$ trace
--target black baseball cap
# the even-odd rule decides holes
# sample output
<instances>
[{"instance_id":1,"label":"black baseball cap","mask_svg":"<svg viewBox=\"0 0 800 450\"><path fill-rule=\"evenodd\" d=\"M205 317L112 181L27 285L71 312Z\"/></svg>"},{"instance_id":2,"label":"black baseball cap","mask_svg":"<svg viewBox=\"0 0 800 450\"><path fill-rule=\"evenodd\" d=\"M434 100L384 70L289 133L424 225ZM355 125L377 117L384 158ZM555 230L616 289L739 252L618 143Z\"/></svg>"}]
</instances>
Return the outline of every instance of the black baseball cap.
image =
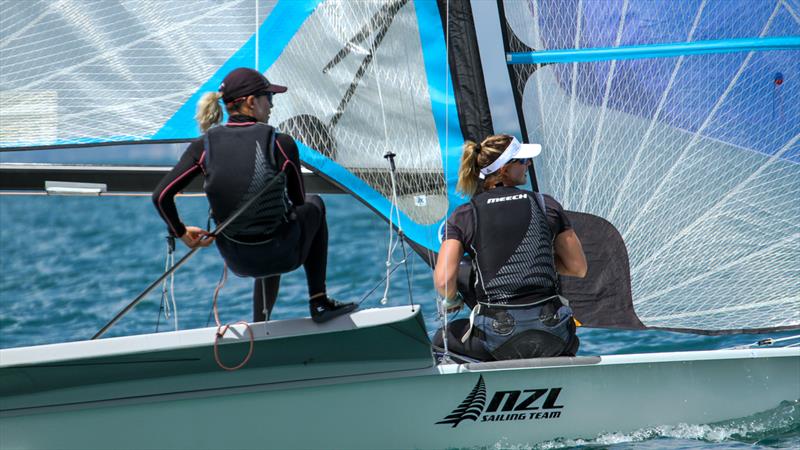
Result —
<instances>
[{"instance_id":1,"label":"black baseball cap","mask_svg":"<svg viewBox=\"0 0 800 450\"><path fill-rule=\"evenodd\" d=\"M268 79L262 74L254 69L246 68L237 68L229 73L224 79L219 88L219 92L221 92L224 103L228 104L238 99L251 95L265 93L269 92L274 93L282 93L287 91L287 87L270 83Z\"/></svg>"}]
</instances>

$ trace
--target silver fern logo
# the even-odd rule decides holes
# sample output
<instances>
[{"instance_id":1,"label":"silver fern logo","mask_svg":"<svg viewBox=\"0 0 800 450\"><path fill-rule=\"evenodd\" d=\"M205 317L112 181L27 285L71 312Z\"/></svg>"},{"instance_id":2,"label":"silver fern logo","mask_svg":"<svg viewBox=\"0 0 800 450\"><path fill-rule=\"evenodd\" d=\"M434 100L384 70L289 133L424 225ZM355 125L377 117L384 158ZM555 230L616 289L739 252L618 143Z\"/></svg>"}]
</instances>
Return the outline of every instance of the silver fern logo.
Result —
<instances>
[{"instance_id":1,"label":"silver fern logo","mask_svg":"<svg viewBox=\"0 0 800 450\"><path fill-rule=\"evenodd\" d=\"M486 401L486 390L484 381L481 374L477 383L470 393L460 405L447 416L435 424L452 424L452 427L455 427L464 420L469 420L476 421L483 411Z\"/></svg>"},{"instance_id":2,"label":"silver fern logo","mask_svg":"<svg viewBox=\"0 0 800 450\"><path fill-rule=\"evenodd\" d=\"M475 422L496 422L553 419L561 417L564 405L557 404L562 387L515 390L504 390L494 392L487 406L488 395L483 377L480 375L476 384L464 400L447 416L435 424L447 424L455 428L463 421L468 420Z\"/></svg>"}]
</instances>

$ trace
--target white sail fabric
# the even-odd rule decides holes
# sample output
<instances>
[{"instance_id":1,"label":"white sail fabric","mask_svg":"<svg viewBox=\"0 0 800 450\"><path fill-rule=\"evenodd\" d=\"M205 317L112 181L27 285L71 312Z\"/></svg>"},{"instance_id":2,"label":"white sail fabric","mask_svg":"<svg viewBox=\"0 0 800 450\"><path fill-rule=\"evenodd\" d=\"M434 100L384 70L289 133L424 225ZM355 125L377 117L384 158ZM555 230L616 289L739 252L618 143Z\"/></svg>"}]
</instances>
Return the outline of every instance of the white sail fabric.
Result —
<instances>
[{"instance_id":1,"label":"white sail fabric","mask_svg":"<svg viewBox=\"0 0 800 450\"><path fill-rule=\"evenodd\" d=\"M254 0L197 1L114 0L58 1L33 0L29 1L3 1L0 18L0 147L24 147L116 142L152 139L165 123L195 92L211 76L252 37L259 24L275 5L274 1L260 0L258 14ZM188 139L197 135L197 128L190 123L183 135L168 137ZM254 64L252 56L245 64Z\"/></svg>"},{"instance_id":2,"label":"white sail fabric","mask_svg":"<svg viewBox=\"0 0 800 450\"><path fill-rule=\"evenodd\" d=\"M581 62L536 66L520 88L529 141L542 143L543 150L535 165L541 191L553 194L566 208L607 218L620 232L628 249L634 310L643 323L650 327L715 330L797 327L800 320L800 105L800 50L679 56L670 58ZM719 1L675 2L570 2L567 8L562 2L534 1L527 3L506 1L506 18L517 38L535 50L618 46L733 38L800 35L800 20L791 2L749 2L742 8Z\"/></svg>"},{"instance_id":3,"label":"white sail fabric","mask_svg":"<svg viewBox=\"0 0 800 450\"><path fill-rule=\"evenodd\" d=\"M413 2L401 0L384 2L348 2L330 1L321 3L303 24L272 67L266 72L267 78L289 82L289 92L276 98L277 105L271 119L280 129L288 132L362 180L370 187L387 198L391 197L390 166L384 155L389 151L393 152L398 173L398 208L415 223L427 225L440 221L447 215L448 205L442 154L431 102L417 15Z\"/></svg>"},{"instance_id":4,"label":"white sail fabric","mask_svg":"<svg viewBox=\"0 0 800 450\"><path fill-rule=\"evenodd\" d=\"M436 3L395 0L355 2L336 0L198 0L112 0L90 1L65 0L54 2L3 2L0 17L0 149L106 144L116 142L190 141L200 135L194 117L196 103L205 92L216 91L225 74L237 67L256 67L276 83L289 86L289 92L275 96L270 122L297 140L303 162L359 198L403 230L408 238L429 251L438 249L440 224L462 199L452 199L462 139L452 94L442 20ZM395 153L396 182L393 190L386 152ZM396 193L397 209L389 201Z\"/></svg>"}]
</instances>

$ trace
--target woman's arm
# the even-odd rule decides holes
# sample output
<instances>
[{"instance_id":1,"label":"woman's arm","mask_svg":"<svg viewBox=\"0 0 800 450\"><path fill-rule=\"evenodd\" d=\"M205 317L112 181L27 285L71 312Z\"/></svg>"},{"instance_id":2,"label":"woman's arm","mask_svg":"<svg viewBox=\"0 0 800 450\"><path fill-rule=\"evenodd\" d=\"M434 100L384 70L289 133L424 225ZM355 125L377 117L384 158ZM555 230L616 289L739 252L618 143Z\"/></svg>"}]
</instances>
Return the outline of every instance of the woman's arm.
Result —
<instances>
[{"instance_id":1,"label":"woman's arm","mask_svg":"<svg viewBox=\"0 0 800 450\"><path fill-rule=\"evenodd\" d=\"M294 206L299 206L305 203L305 195L304 182L302 176L299 158L299 152L293 139L288 135L282 133L278 133L275 144L275 149L276 161L280 164L278 168L286 173L287 181L288 195Z\"/></svg>"},{"instance_id":2,"label":"woman's arm","mask_svg":"<svg viewBox=\"0 0 800 450\"><path fill-rule=\"evenodd\" d=\"M203 157L203 144L201 139L191 143L172 170L161 180L151 196L157 211L168 226L171 234L176 237L182 237L186 232L186 228L180 219L174 200L175 195L187 187L195 177L202 173L200 162Z\"/></svg>"},{"instance_id":3,"label":"woman's arm","mask_svg":"<svg viewBox=\"0 0 800 450\"><path fill-rule=\"evenodd\" d=\"M560 274L582 278L587 274L587 264L584 252L580 241L573 229L568 229L558 234L554 244L556 268Z\"/></svg>"},{"instance_id":4,"label":"woman's arm","mask_svg":"<svg viewBox=\"0 0 800 450\"><path fill-rule=\"evenodd\" d=\"M460 241L453 239L449 239L442 242L438 256L434 272L434 282L437 292L446 299L452 299L456 297L457 291L457 276L459 263L464 252L463 245Z\"/></svg>"}]
</instances>

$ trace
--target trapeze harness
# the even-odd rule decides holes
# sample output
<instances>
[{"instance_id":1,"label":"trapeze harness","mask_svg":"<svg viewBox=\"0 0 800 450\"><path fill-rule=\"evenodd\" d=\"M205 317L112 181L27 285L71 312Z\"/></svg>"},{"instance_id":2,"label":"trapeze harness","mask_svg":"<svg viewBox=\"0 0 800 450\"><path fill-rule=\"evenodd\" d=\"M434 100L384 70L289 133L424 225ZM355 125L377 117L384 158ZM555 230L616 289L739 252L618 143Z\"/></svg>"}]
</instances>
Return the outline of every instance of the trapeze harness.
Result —
<instances>
[{"instance_id":1,"label":"trapeze harness","mask_svg":"<svg viewBox=\"0 0 800 450\"><path fill-rule=\"evenodd\" d=\"M249 123L244 126L220 126L209 129L204 138L205 157L203 163L205 174L204 189L211 207L210 215L216 223L221 223L253 197L258 194L271 182L271 186L245 211L221 233L228 240L242 244L256 244L268 241L278 228L289 220L290 207L286 188L287 184L286 175L278 166L273 152L276 135L274 128L262 123Z\"/></svg>"},{"instance_id":2,"label":"trapeze harness","mask_svg":"<svg viewBox=\"0 0 800 450\"><path fill-rule=\"evenodd\" d=\"M508 187L498 187L473 197L472 202L476 231L472 248L474 256L472 260L475 277L475 291L477 303L470 314L470 326L463 338L464 343L472 333L481 339L486 349L498 360L554 356L562 354L569 344L574 333L573 314L566 300L558 294L558 281L555 265L553 244L554 238L546 219L546 208L542 194Z\"/></svg>"}]
</instances>

